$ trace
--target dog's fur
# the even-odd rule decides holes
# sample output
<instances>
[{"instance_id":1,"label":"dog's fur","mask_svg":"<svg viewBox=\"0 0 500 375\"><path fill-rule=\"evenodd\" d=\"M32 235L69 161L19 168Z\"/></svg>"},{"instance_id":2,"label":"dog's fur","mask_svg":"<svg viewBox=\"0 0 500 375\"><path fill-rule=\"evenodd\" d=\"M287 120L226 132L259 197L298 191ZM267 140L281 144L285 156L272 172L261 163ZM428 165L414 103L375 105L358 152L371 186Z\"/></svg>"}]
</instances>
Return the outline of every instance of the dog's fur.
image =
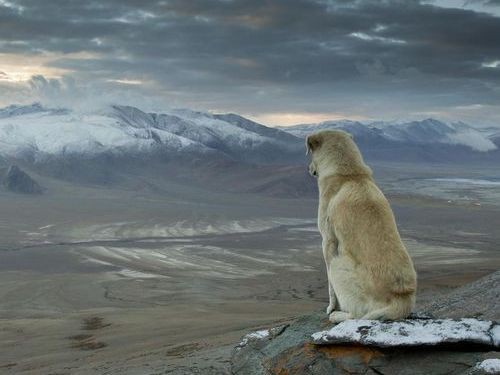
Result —
<instances>
[{"instance_id":1,"label":"dog's fur","mask_svg":"<svg viewBox=\"0 0 500 375\"><path fill-rule=\"evenodd\" d=\"M319 194L318 225L323 241L322 246L328 275L330 303L327 309L331 321L335 323L350 319L367 319L390 320L401 319L409 315L415 303L416 283L416 274L411 260L402 242L397 229L393 213L388 202L373 180L370 168L365 164L358 148L349 134L342 131L328 130L312 134L306 138L307 153L312 153L312 161L309 167L310 173L318 178Z\"/></svg>"}]
</instances>

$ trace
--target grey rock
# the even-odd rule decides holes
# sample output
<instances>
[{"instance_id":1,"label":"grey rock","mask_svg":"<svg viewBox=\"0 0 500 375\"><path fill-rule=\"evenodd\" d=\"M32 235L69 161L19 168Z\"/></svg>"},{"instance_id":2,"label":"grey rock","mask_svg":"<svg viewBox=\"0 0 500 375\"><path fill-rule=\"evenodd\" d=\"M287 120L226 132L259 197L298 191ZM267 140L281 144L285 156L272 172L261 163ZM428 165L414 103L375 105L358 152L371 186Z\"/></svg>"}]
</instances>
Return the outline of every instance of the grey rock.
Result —
<instances>
[{"instance_id":1,"label":"grey rock","mask_svg":"<svg viewBox=\"0 0 500 375\"><path fill-rule=\"evenodd\" d=\"M383 322L375 320L348 320L337 325L328 330L317 332L312 335L312 341L317 345L334 344L358 344L385 347L432 346L451 343L456 344L478 344L495 347L500 346L500 328L496 323L489 321L483 321L471 318L457 320L447 319L406 320L390 322Z\"/></svg>"},{"instance_id":2,"label":"grey rock","mask_svg":"<svg viewBox=\"0 0 500 375\"><path fill-rule=\"evenodd\" d=\"M482 361L477 363L467 374L470 375L474 375L499 374L500 372L500 360L497 356L497 358L488 358Z\"/></svg>"},{"instance_id":3,"label":"grey rock","mask_svg":"<svg viewBox=\"0 0 500 375\"><path fill-rule=\"evenodd\" d=\"M429 304L423 308L424 310L436 317L443 318L451 318L474 317L482 319L500 321L500 271L497 271L459 289L452 292L445 297Z\"/></svg>"},{"instance_id":4,"label":"grey rock","mask_svg":"<svg viewBox=\"0 0 500 375\"><path fill-rule=\"evenodd\" d=\"M18 193L31 194L40 194L44 191L41 186L25 172L15 165L11 165L8 169L3 179L3 184L7 190Z\"/></svg>"},{"instance_id":5,"label":"grey rock","mask_svg":"<svg viewBox=\"0 0 500 375\"><path fill-rule=\"evenodd\" d=\"M485 351L488 347L475 340L450 343L436 347L423 345L381 347L349 343L318 345L311 340L311 334L320 331L328 331L332 326L324 312L317 312L310 315L298 318L288 326L265 330L261 330L257 333L246 335L232 353L231 364L231 373L240 375L299 374L321 375L330 374L396 374L400 375L465 374L482 374L481 369L476 368L477 364L487 359L500 357L497 351ZM491 275L463 289L464 298L468 298L470 291L481 285L491 285L498 275ZM493 302L475 299L476 306L482 317L491 316L488 310ZM426 319L420 313L415 322L423 326L432 327L436 320ZM493 336L499 334L497 322L484 322L489 327L485 330ZM451 311L452 306L467 305L467 300L460 304L441 301L442 312ZM470 322L465 320L444 320L449 323L455 322L459 325ZM460 289L454 292L453 301L459 299ZM480 295L491 296L492 290ZM376 322L383 328L386 323ZM462 315L458 310L457 315Z\"/></svg>"},{"instance_id":6,"label":"grey rock","mask_svg":"<svg viewBox=\"0 0 500 375\"><path fill-rule=\"evenodd\" d=\"M370 346L341 344L331 345L316 345L308 339L310 333L331 325L322 311L308 316L300 318L289 326L280 334L272 338L268 337L256 338L240 343L233 353L231 361L231 370L233 374L243 375L296 374L309 374L314 375L337 374L406 374L418 375L464 373L471 369L481 360L484 349L469 345L458 348L454 347L437 350L432 347L402 347L380 348Z\"/></svg>"}]
</instances>

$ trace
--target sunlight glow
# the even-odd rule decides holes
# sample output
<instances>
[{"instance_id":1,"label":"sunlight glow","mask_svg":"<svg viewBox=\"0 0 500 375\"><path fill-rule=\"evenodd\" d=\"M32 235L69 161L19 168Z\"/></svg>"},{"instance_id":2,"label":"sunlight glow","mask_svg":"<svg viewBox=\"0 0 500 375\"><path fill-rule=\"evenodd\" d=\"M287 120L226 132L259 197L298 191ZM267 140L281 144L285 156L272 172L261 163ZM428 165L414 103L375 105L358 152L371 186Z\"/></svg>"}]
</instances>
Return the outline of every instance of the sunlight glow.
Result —
<instances>
[{"instance_id":1,"label":"sunlight glow","mask_svg":"<svg viewBox=\"0 0 500 375\"><path fill-rule=\"evenodd\" d=\"M0 81L17 82L26 82L34 75L42 75L48 78L59 78L68 71L62 69L44 66L50 59L42 57L32 57L28 58L20 55L6 54L0 54Z\"/></svg>"},{"instance_id":2,"label":"sunlight glow","mask_svg":"<svg viewBox=\"0 0 500 375\"><path fill-rule=\"evenodd\" d=\"M496 68L500 67L500 60L497 60L493 61L482 63L482 67L489 68Z\"/></svg>"},{"instance_id":3,"label":"sunlight glow","mask_svg":"<svg viewBox=\"0 0 500 375\"><path fill-rule=\"evenodd\" d=\"M336 113L267 113L269 114L256 115L248 114L244 116L262 124L270 126L290 126L299 124L316 123L332 120L340 120L347 119L355 121L367 120L365 117L350 114Z\"/></svg>"},{"instance_id":4,"label":"sunlight glow","mask_svg":"<svg viewBox=\"0 0 500 375\"><path fill-rule=\"evenodd\" d=\"M46 53L35 55L30 55L7 53L0 53L0 81L16 83L20 83L29 81L33 75L42 75L46 78L60 78L66 74L71 72L71 70L50 66L51 63L61 59L89 59L97 57L96 53L80 52L78 53L62 54Z\"/></svg>"},{"instance_id":5,"label":"sunlight glow","mask_svg":"<svg viewBox=\"0 0 500 375\"><path fill-rule=\"evenodd\" d=\"M374 36L361 32L353 32L355 33L350 33L349 36L359 39L367 41L376 41L384 43L395 44L406 44L407 42L403 40L399 39L389 38L378 36Z\"/></svg>"},{"instance_id":6,"label":"sunlight glow","mask_svg":"<svg viewBox=\"0 0 500 375\"><path fill-rule=\"evenodd\" d=\"M117 83L129 85L139 85L143 84L143 81L139 80L127 79L109 79L106 81Z\"/></svg>"}]
</instances>

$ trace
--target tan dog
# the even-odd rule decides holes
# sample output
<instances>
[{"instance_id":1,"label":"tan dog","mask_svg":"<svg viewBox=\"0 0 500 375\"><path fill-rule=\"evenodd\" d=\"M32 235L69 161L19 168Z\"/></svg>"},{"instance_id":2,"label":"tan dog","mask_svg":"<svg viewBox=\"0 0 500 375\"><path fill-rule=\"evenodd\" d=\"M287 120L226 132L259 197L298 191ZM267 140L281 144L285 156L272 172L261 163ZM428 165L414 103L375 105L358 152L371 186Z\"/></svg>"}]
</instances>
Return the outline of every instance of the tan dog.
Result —
<instances>
[{"instance_id":1,"label":"tan dog","mask_svg":"<svg viewBox=\"0 0 500 375\"><path fill-rule=\"evenodd\" d=\"M393 213L388 202L373 180L370 168L365 164L358 148L348 133L335 130L328 130L309 135L306 140L307 153L312 153L312 161L309 167L310 173L318 178L319 194L318 226L323 240L322 246L328 274L330 303L327 309L330 320L335 323L350 319L366 319L393 320L408 317L414 305L416 289L416 275L411 259L402 242L397 229Z\"/></svg>"}]
</instances>

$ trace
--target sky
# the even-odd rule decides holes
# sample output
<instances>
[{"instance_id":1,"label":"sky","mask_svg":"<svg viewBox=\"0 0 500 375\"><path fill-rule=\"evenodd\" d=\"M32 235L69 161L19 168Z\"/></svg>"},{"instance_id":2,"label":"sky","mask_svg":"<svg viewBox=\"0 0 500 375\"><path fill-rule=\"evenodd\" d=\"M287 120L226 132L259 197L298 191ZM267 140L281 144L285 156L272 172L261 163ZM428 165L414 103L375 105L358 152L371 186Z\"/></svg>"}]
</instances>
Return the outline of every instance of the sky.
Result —
<instances>
[{"instance_id":1,"label":"sky","mask_svg":"<svg viewBox=\"0 0 500 375\"><path fill-rule=\"evenodd\" d=\"M0 0L0 107L15 103L25 104L37 101L49 106L69 107L84 111L112 103L134 105L145 110L158 111L181 107L214 112L236 112L268 125L287 125L345 118L355 120L401 120L433 117L450 121L463 121L478 126L500 126L500 0L376 0L144 0Z\"/></svg>"}]
</instances>

